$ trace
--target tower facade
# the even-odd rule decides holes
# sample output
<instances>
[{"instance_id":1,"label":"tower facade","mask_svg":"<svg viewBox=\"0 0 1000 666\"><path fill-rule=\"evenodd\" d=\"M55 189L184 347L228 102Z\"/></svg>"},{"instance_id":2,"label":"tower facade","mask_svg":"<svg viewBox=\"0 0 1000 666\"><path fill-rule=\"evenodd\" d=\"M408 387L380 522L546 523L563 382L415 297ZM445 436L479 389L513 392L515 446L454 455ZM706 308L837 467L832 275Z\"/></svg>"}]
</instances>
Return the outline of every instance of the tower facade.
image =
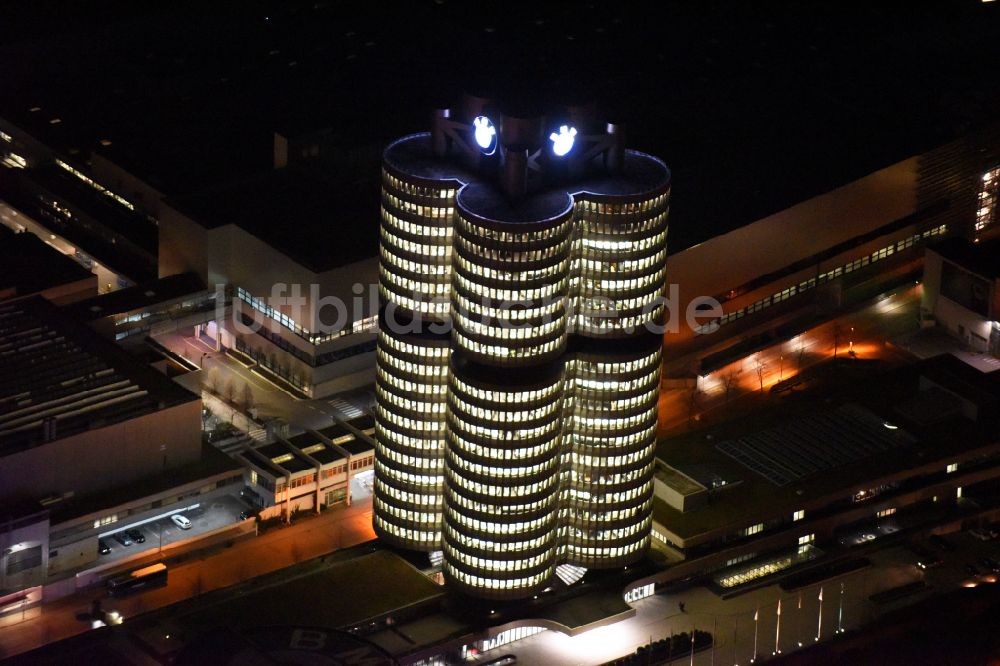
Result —
<instances>
[{"instance_id":1,"label":"tower facade","mask_svg":"<svg viewBox=\"0 0 1000 666\"><path fill-rule=\"evenodd\" d=\"M484 100L468 99L462 111L436 111L432 132L403 137L389 146L384 153L380 259L380 293L383 303L377 352L377 436L373 525L381 538L402 548L442 552L446 582L476 596L501 599L526 598L550 584L560 564L586 568L619 568L642 558L650 543L653 465L661 339L655 328L663 316L670 172L660 159L622 147L620 127L598 126L572 108L553 120L503 117Z\"/></svg>"}]
</instances>

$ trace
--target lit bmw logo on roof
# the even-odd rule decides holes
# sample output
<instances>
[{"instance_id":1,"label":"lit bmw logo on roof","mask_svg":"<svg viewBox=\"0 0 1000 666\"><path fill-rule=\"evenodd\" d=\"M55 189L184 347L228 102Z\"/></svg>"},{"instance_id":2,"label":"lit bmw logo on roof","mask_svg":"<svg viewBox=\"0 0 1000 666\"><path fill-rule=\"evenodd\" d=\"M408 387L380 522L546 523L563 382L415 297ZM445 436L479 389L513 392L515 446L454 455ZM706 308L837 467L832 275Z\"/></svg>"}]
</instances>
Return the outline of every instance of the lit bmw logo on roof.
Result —
<instances>
[{"instance_id":1,"label":"lit bmw logo on roof","mask_svg":"<svg viewBox=\"0 0 1000 666\"><path fill-rule=\"evenodd\" d=\"M496 150L498 141L496 128L490 119L485 116L478 116L473 120L474 138L476 143L484 155L492 155Z\"/></svg>"}]
</instances>

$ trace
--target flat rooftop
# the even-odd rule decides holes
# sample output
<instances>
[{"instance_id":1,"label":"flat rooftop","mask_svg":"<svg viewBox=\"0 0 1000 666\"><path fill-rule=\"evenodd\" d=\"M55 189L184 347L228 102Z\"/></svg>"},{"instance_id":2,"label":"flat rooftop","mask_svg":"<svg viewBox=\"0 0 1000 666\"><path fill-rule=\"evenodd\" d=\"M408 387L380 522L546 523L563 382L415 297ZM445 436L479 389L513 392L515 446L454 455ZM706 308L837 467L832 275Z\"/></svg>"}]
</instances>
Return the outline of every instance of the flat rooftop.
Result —
<instances>
[{"instance_id":1,"label":"flat rooftop","mask_svg":"<svg viewBox=\"0 0 1000 666\"><path fill-rule=\"evenodd\" d=\"M279 441L255 449L256 453L266 458L273 464L285 470L289 473L294 474L314 468L313 464L303 457L286 443L279 440Z\"/></svg>"},{"instance_id":2,"label":"flat rooftop","mask_svg":"<svg viewBox=\"0 0 1000 666\"><path fill-rule=\"evenodd\" d=\"M204 445L200 457L197 461L148 476L131 483L94 494L62 501L51 506L51 523L55 524L93 513L101 510L113 508L129 502L161 493L177 487L229 473L234 475L242 473L243 466L211 445Z\"/></svg>"},{"instance_id":3,"label":"flat rooftop","mask_svg":"<svg viewBox=\"0 0 1000 666\"><path fill-rule=\"evenodd\" d=\"M159 304L165 304L191 296L203 295L207 288L196 273L182 273L99 295L66 306L62 309L75 318L84 321L96 320L107 316L140 310Z\"/></svg>"},{"instance_id":4,"label":"flat rooftop","mask_svg":"<svg viewBox=\"0 0 1000 666\"><path fill-rule=\"evenodd\" d=\"M158 233L156 225L146 216L129 210L114 200L91 187L58 165L46 164L27 171L25 175L52 194L80 209L86 214L130 241L143 250L155 256L158 248Z\"/></svg>"},{"instance_id":5,"label":"flat rooftop","mask_svg":"<svg viewBox=\"0 0 1000 666\"><path fill-rule=\"evenodd\" d=\"M100 10L34 2L4 16L0 64L5 80L0 115L68 156L97 151L172 197L271 168L274 132L334 128L344 146L378 143L427 127L427 111L454 100L463 89L498 91L500 98L538 98L539 103L575 101L586 93L628 126L629 145L663 158L672 167L674 182L670 250L676 251L757 220L995 121L1000 110L1000 82L994 68L1000 57L1000 3L961 0L945 3L804 3L782 0L765 3L700 3L696 9L678 0L658 4L659 21L614 2L528 4L504 7L423 0L394 6L392 22L378 6L292 0L280 3L258 0L208 9L192 0L150 6L103 0ZM369 221L374 224L378 204L371 200Z\"/></svg>"},{"instance_id":6,"label":"flat rooftop","mask_svg":"<svg viewBox=\"0 0 1000 666\"><path fill-rule=\"evenodd\" d=\"M635 196L665 188L670 182L670 171L661 159L632 150L627 150L622 171L616 174L604 173L596 158L589 171L578 178L535 192L515 202L508 198L499 188L499 179L485 180L466 165L464 156L457 153L453 155L434 156L430 143L430 134L425 132L404 137L390 144L384 154L385 164L393 170L414 177L430 180L454 180L460 188L456 202L458 207L482 218L511 223L544 221L568 214L574 201L573 194L585 200L588 194L626 196Z\"/></svg>"},{"instance_id":7,"label":"flat rooftop","mask_svg":"<svg viewBox=\"0 0 1000 666\"><path fill-rule=\"evenodd\" d=\"M946 259L970 271L988 279L995 279L1000 278L1000 238L994 239L980 243L974 243L964 238L954 237L933 245L928 248Z\"/></svg>"},{"instance_id":8,"label":"flat rooftop","mask_svg":"<svg viewBox=\"0 0 1000 666\"><path fill-rule=\"evenodd\" d=\"M371 258L375 255L378 243L377 206L379 191L375 179L344 181L335 176L325 177L312 170L286 167L169 200L169 204L202 226L210 229L232 223L314 272L321 272Z\"/></svg>"},{"instance_id":9,"label":"flat rooftop","mask_svg":"<svg viewBox=\"0 0 1000 666\"><path fill-rule=\"evenodd\" d=\"M0 456L92 429L126 421L176 405L200 399L151 368L133 359L126 353L88 328L69 318L40 296L0 305Z\"/></svg>"},{"instance_id":10,"label":"flat rooftop","mask_svg":"<svg viewBox=\"0 0 1000 666\"><path fill-rule=\"evenodd\" d=\"M794 511L815 500L871 487L874 481L914 469L944 461L986 446L1000 449L1000 426L987 414L976 423L956 413L945 413L931 423L919 423L907 417L907 407L922 396L919 379L932 373L941 378L946 370L964 375L961 362L950 357L937 357L871 378L841 391L825 391L758 411L754 414L710 428L659 441L657 457L667 464L699 480L707 474L721 483L706 483L712 494L707 504L687 512L677 511L658 498L654 502L654 518L686 540L714 530L732 529ZM994 396L1000 388L1000 372L978 373ZM963 394L971 388L948 382L947 389Z\"/></svg>"},{"instance_id":11,"label":"flat rooftop","mask_svg":"<svg viewBox=\"0 0 1000 666\"><path fill-rule=\"evenodd\" d=\"M0 294L7 290L13 290L12 295L20 296L37 293L50 288L90 279L93 274L74 260L48 245L33 233L16 233L4 225L0 225ZM96 277L93 289L96 293Z\"/></svg>"}]
</instances>

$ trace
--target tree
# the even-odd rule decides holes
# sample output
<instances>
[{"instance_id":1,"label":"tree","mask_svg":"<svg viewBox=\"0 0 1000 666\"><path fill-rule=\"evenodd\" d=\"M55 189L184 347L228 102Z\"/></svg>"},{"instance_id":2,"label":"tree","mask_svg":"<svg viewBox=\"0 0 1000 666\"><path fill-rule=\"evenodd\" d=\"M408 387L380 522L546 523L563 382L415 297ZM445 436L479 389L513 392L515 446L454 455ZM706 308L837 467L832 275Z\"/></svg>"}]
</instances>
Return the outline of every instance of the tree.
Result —
<instances>
[{"instance_id":1,"label":"tree","mask_svg":"<svg viewBox=\"0 0 1000 666\"><path fill-rule=\"evenodd\" d=\"M764 390L764 379L766 367L766 363L760 359L759 353L755 358L755 371L757 375L760 387L762 394Z\"/></svg>"},{"instance_id":2,"label":"tree","mask_svg":"<svg viewBox=\"0 0 1000 666\"><path fill-rule=\"evenodd\" d=\"M254 403L254 398L252 390L248 383L244 382L243 386L243 390L242 397L243 407L248 410L253 407Z\"/></svg>"},{"instance_id":3,"label":"tree","mask_svg":"<svg viewBox=\"0 0 1000 666\"><path fill-rule=\"evenodd\" d=\"M732 392L738 384L738 379L739 371L729 368L722 376L723 383L725 391L725 399L728 403Z\"/></svg>"}]
</instances>

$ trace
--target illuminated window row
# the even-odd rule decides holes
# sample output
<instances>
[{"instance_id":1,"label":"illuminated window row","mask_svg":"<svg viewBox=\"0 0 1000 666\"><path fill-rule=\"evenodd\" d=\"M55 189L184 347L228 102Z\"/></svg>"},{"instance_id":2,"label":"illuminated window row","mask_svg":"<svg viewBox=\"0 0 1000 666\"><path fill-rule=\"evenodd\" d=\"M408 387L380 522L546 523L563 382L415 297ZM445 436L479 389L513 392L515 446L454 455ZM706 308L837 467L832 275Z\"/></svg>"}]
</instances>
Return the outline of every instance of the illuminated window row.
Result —
<instances>
[{"instance_id":1,"label":"illuminated window row","mask_svg":"<svg viewBox=\"0 0 1000 666\"><path fill-rule=\"evenodd\" d=\"M532 520L513 522L488 521L469 517L457 511L448 511L448 520L479 533L486 533L499 536L515 536L528 533L535 533L542 529L543 536L521 540L527 545L534 547L544 546L551 538L551 527L555 522L556 518L554 513ZM486 506L479 513L489 513L490 507ZM454 528L446 521L446 528L449 532Z\"/></svg>"},{"instance_id":2,"label":"illuminated window row","mask_svg":"<svg viewBox=\"0 0 1000 666\"><path fill-rule=\"evenodd\" d=\"M426 493L417 493L400 490L390 485L383 484L380 488L382 495L390 497L401 503L413 506L421 506L428 505L440 508L443 506L443 499L438 489L432 488Z\"/></svg>"},{"instance_id":3,"label":"illuminated window row","mask_svg":"<svg viewBox=\"0 0 1000 666\"><path fill-rule=\"evenodd\" d=\"M457 227L460 233L470 236L477 242L483 238L493 243L504 243L529 245L536 242L566 237L569 233L573 222L568 218L554 226L544 228L530 227L514 232L489 228L478 225L460 216Z\"/></svg>"},{"instance_id":4,"label":"illuminated window row","mask_svg":"<svg viewBox=\"0 0 1000 666\"><path fill-rule=\"evenodd\" d=\"M383 284L387 283L394 285L399 289L417 294L440 298L445 298L451 293L452 285L448 282L428 282L410 279L396 274L383 268L380 272L380 278Z\"/></svg>"},{"instance_id":5,"label":"illuminated window row","mask_svg":"<svg viewBox=\"0 0 1000 666\"><path fill-rule=\"evenodd\" d=\"M464 393L476 399L486 402L497 404L503 404L508 403L512 404L531 403L549 398L560 393L562 389L561 383L557 382L543 388L521 390L492 388L486 389L468 383L455 374L451 378L453 386Z\"/></svg>"},{"instance_id":6,"label":"illuminated window row","mask_svg":"<svg viewBox=\"0 0 1000 666\"><path fill-rule=\"evenodd\" d=\"M378 510L381 516L390 515L410 523L418 523L433 524L439 521L440 517L439 513L433 512L423 512L406 510L385 502L380 501L376 496L375 501L378 505Z\"/></svg>"},{"instance_id":7,"label":"illuminated window row","mask_svg":"<svg viewBox=\"0 0 1000 666\"><path fill-rule=\"evenodd\" d=\"M466 334L477 335L488 338L492 341L521 340L542 340L557 332L561 334L565 334L565 317L559 316L546 323L534 326L530 326L522 324L512 325L493 325L481 323L472 318L468 318L459 313L456 319L456 323Z\"/></svg>"},{"instance_id":8,"label":"illuminated window row","mask_svg":"<svg viewBox=\"0 0 1000 666\"><path fill-rule=\"evenodd\" d=\"M747 315L752 314L784 300L795 294L814 288L816 285L831 281L860 268L893 255L897 251L901 251L927 239L947 233L947 225L940 225L897 241L866 256L821 274L817 278L813 278L764 298L752 304L726 314L720 318L699 327L696 332L705 333L717 330L718 326L726 325Z\"/></svg>"},{"instance_id":9,"label":"illuminated window row","mask_svg":"<svg viewBox=\"0 0 1000 666\"><path fill-rule=\"evenodd\" d=\"M472 353L503 359L515 359L530 358L547 354L557 350L566 342L564 337L538 345L530 347L509 347L498 345L484 344L471 339L464 335L456 329L452 332L454 338L460 347Z\"/></svg>"},{"instance_id":10,"label":"illuminated window row","mask_svg":"<svg viewBox=\"0 0 1000 666\"><path fill-rule=\"evenodd\" d=\"M441 476L415 474L399 471L381 464L377 459L375 464L376 478L380 477L397 481L405 482L414 486L429 486L441 483Z\"/></svg>"},{"instance_id":11,"label":"illuminated window row","mask_svg":"<svg viewBox=\"0 0 1000 666\"><path fill-rule=\"evenodd\" d=\"M559 414L562 410L562 405L558 400L554 400L534 406L529 410L511 410L498 406L494 408L471 403L463 399L460 394L453 392L449 397L452 405L466 415L476 418L491 420L495 422L509 421L513 423L536 421L550 418Z\"/></svg>"},{"instance_id":12,"label":"illuminated window row","mask_svg":"<svg viewBox=\"0 0 1000 666\"><path fill-rule=\"evenodd\" d=\"M453 482L460 488L470 493L497 498L497 504L506 503L510 499L518 499L534 495L543 492L549 492L558 485L558 474L553 474L542 483L538 483L519 485L508 484L504 478L497 478L497 483L485 483L462 476ZM446 467L446 475L452 477L459 474L460 470L451 469Z\"/></svg>"},{"instance_id":13,"label":"illuminated window row","mask_svg":"<svg viewBox=\"0 0 1000 666\"><path fill-rule=\"evenodd\" d=\"M553 555L547 552L540 555L514 560L498 560L469 555L459 550L454 550L453 553L455 561L477 569L504 572L516 572L534 568L551 560Z\"/></svg>"},{"instance_id":14,"label":"illuminated window row","mask_svg":"<svg viewBox=\"0 0 1000 666\"><path fill-rule=\"evenodd\" d=\"M512 464L514 460L500 460L496 465L488 465L470 461L453 452L449 452L449 467L458 472L465 472L495 478L501 478L505 481L515 481L527 477L534 477L551 471L559 466L559 460L557 456L553 456L542 463L530 465L521 464L517 465ZM506 465L500 464L507 461Z\"/></svg>"},{"instance_id":15,"label":"illuminated window row","mask_svg":"<svg viewBox=\"0 0 1000 666\"><path fill-rule=\"evenodd\" d=\"M559 426L558 420L554 420L544 425L531 428L518 427L511 429L503 429L480 426L459 420L458 416L451 410L448 415L452 429L463 436L477 436L485 440L500 441L508 441L512 440L525 441L551 434L554 430L558 432Z\"/></svg>"},{"instance_id":16,"label":"illuminated window row","mask_svg":"<svg viewBox=\"0 0 1000 666\"><path fill-rule=\"evenodd\" d=\"M597 202L584 199L577 199L577 205L581 211L602 214L612 214L616 215L638 213L657 208L665 204L669 197L669 190L663 194L642 201L625 203L615 203Z\"/></svg>"},{"instance_id":17,"label":"illuminated window row","mask_svg":"<svg viewBox=\"0 0 1000 666\"><path fill-rule=\"evenodd\" d=\"M397 370L425 377L443 377L447 376L449 371L447 365L433 365L426 363L416 363L402 359L390 354L384 353L381 348L377 350L377 360L385 365Z\"/></svg>"},{"instance_id":18,"label":"illuminated window row","mask_svg":"<svg viewBox=\"0 0 1000 666\"><path fill-rule=\"evenodd\" d=\"M453 199L456 193L455 189L445 187L437 188L413 184L398 178L383 169L383 181L398 191L412 195L435 198L449 199Z\"/></svg>"},{"instance_id":19,"label":"illuminated window row","mask_svg":"<svg viewBox=\"0 0 1000 666\"><path fill-rule=\"evenodd\" d=\"M449 347L445 345L413 344L406 339L402 339L394 337L384 332L380 332L379 341L380 346L385 346L405 354L411 355L431 357L437 359L442 359L445 364L451 352Z\"/></svg>"},{"instance_id":20,"label":"illuminated window row","mask_svg":"<svg viewBox=\"0 0 1000 666\"><path fill-rule=\"evenodd\" d=\"M390 252L384 246L379 249L382 267L390 267L417 275L430 276L446 276L451 274L451 267L450 262L446 259L442 259L431 262L419 262L411 260Z\"/></svg>"},{"instance_id":21,"label":"illuminated window row","mask_svg":"<svg viewBox=\"0 0 1000 666\"><path fill-rule=\"evenodd\" d=\"M664 211L652 217L628 220L613 219L609 222L587 218L577 218L575 230L578 241L587 238L599 241L602 237L607 240L622 240L626 238L637 239L652 233L662 231L666 232L668 211Z\"/></svg>"},{"instance_id":22,"label":"illuminated window row","mask_svg":"<svg viewBox=\"0 0 1000 666\"><path fill-rule=\"evenodd\" d=\"M452 216L454 212L454 206L427 206L421 203L415 203L398 197L387 191L383 191L383 197L388 204L402 211L423 217L432 218L448 218Z\"/></svg>"},{"instance_id":23,"label":"illuminated window row","mask_svg":"<svg viewBox=\"0 0 1000 666\"><path fill-rule=\"evenodd\" d=\"M131 211L135 211L135 206L119 195L104 187L91 179L91 178L60 159L55 160L57 165L97 191L107 196L126 208Z\"/></svg>"},{"instance_id":24,"label":"illuminated window row","mask_svg":"<svg viewBox=\"0 0 1000 666\"><path fill-rule=\"evenodd\" d=\"M552 264L542 267L514 270L505 270L471 263L459 253L455 253L453 259L457 267L469 274L476 275L481 278L521 284L528 284L536 282L549 280L555 276L564 274L566 270L563 262Z\"/></svg>"},{"instance_id":25,"label":"illuminated window row","mask_svg":"<svg viewBox=\"0 0 1000 666\"><path fill-rule=\"evenodd\" d=\"M513 289L500 288L492 285L482 285L458 272L455 281L457 286L462 288L466 293L487 297L490 302L501 303L505 302L514 304L525 303L532 303L544 299L551 299L565 293L567 282L565 278L535 287L517 287ZM507 312L514 308L508 308Z\"/></svg>"},{"instance_id":26,"label":"illuminated window row","mask_svg":"<svg viewBox=\"0 0 1000 666\"><path fill-rule=\"evenodd\" d=\"M386 410L380 410L380 414L382 419L387 422L409 430L422 431L435 431L443 429L443 423L435 421L424 421L398 415Z\"/></svg>"},{"instance_id":27,"label":"illuminated window row","mask_svg":"<svg viewBox=\"0 0 1000 666\"><path fill-rule=\"evenodd\" d=\"M389 243L391 246L418 256L439 257L446 257L451 255L451 245L425 244L415 243L396 235L389 229L383 225L380 229L381 240L385 243Z\"/></svg>"},{"instance_id":28,"label":"illuminated window row","mask_svg":"<svg viewBox=\"0 0 1000 666\"><path fill-rule=\"evenodd\" d=\"M551 510L554 504L553 498L548 497L529 503L506 504L498 505L494 503L486 504L471 499L459 493L453 493L449 496L448 503L451 507L459 507L468 511L490 512L497 515L510 516L519 516L525 514L533 514L545 510Z\"/></svg>"},{"instance_id":29,"label":"illuminated window row","mask_svg":"<svg viewBox=\"0 0 1000 666\"><path fill-rule=\"evenodd\" d=\"M565 299L558 299L533 307L510 307L494 307L469 300L460 291L454 291L452 296L455 306L455 310L464 316L474 316L482 320L490 320L507 321L521 325L528 321L554 316L565 308ZM496 303L501 306L505 305L502 301Z\"/></svg>"},{"instance_id":30,"label":"illuminated window row","mask_svg":"<svg viewBox=\"0 0 1000 666\"><path fill-rule=\"evenodd\" d=\"M373 517L376 528L393 535L401 539L417 542L426 542L430 544L438 543L441 538L440 532L435 531L433 532L401 527L387 521L376 513Z\"/></svg>"},{"instance_id":31,"label":"illuminated window row","mask_svg":"<svg viewBox=\"0 0 1000 666\"><path fill-rule=\"evenodd\" d=\"M978 194L976 217L974 228L977 234L995 223L996 219L997 200L1000 196L1000 166L983 173L981 189Z\"/></svg>"},{"instance_id":32,"label":"illuminated window row","mask_svg":"<svg viewBox=\"0 0 1000 666\"><path fill-rule=\"evenodd\" d=\"M420 238L425 237L450 238L453 232L451 226L444 226L429 224L422 224L402 219L383 208L382 211L383 227L388 227L394 234L403 233Z\"/></svg>"},{"instance_id":33,"label":"illuminated window row","mask_svg":"<svg viewBox=\"0 0 1000 666\"><path fill-rule=\"evenodd\" d=\"M537 575L529 577L512 579L495 579L472 575L449 567L446 561L447 572L458 581L472 587L483 589L506 590L537 587L546 581L551 573L547 571Z\"/></svg>"},{"instance_id":34,"label":"illuminated window row","mask_svg":"<svg viewBox=\"0 0 1000 666\"><path fill-rule=\"evenodd\" d=\"M584 250L614 251L620 252L626 256L640 254L647 250L663 247L668 233L663 231L654 236L635 240L615 240L584 238L580 239L579 244Z\"/></svg>"}]
</instances>

